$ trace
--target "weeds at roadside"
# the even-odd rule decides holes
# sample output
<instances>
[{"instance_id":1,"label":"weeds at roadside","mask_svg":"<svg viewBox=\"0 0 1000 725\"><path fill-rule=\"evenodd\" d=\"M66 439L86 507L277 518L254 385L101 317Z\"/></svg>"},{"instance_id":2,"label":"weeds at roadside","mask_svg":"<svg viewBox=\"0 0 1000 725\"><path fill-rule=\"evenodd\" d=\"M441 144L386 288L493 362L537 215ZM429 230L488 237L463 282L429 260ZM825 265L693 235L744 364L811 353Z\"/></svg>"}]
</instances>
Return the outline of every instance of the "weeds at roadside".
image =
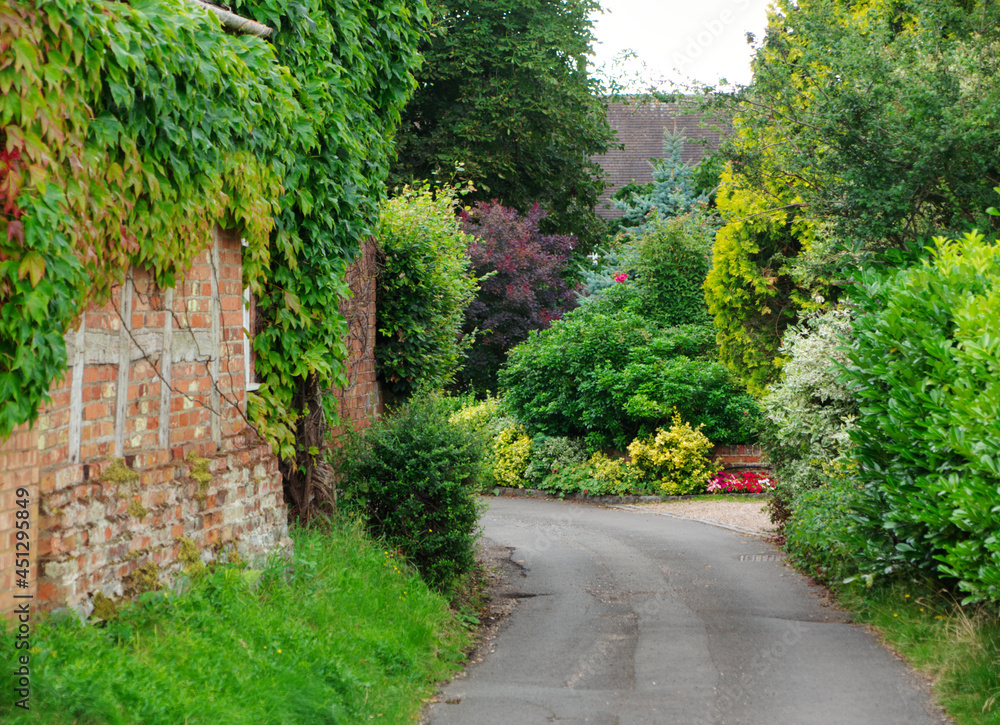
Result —
<instances>
[{"instance_id":1,"label":"weeds at roadside","mask_svg":"<svg viewBox=\"0 0 1000 725\"><path fill-rule=\"evenodd\" d=\"M920 671L932 677L937 700L959 725L1000 725L1000 619L996 610L985 605L963 607L948 593L931 587L897 583L871 589L853 588L840 591L838 597L842 604L855 613L860 621L872 626L882 634L886 641Z\"/></svg>"}]
</instances>

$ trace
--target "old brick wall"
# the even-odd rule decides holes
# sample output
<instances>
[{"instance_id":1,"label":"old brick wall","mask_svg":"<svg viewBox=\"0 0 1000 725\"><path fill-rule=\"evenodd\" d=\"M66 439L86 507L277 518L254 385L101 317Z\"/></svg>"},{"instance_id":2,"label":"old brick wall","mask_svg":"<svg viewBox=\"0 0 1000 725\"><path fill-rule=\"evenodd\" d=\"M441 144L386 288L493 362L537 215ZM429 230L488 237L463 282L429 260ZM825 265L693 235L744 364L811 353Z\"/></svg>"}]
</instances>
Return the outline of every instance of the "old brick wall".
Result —
<instances>
[{"instance_id":1,"label":"old brick wall","mask_svg":"<svg viewBox=\"0 0 1000 725\"><path fill-rule=\"evenodd\" d=\"M377 379L374 350L376 337L376 281L378 272L377 247L374 239L368 238L361 244L361 256L348 268L346 280L354 296L341 304L340 310L347 320L349 326L347 376L349 382L346 388L336 391L340 404L340 414L344 425L333 429L332 434L336 436L342 433L346 425L359 429L367 426L371 420L383 411L383 399Z\"/></svg>"},{"instance_id":2,"label":"old brick wall","mask_svg":"<svg viewBox=\"0 0 1000 725\"><path fill-rule=\"evenodd\" d=\"M0 448L0 583L9 584L14 578L9 554L14 547L12 490L22 485L32 490L32 552L37 568L37 600L46 607L69 605L86 614L97 591L114 598L135 590L139 575L167 580L185 566L184 555L194 551L206 561L229 548L250 559L287 545L287 516L276 458L246 423L243 342L241 244L237 233L218 231L212 248L201 253L176 289L160 290L147 272L133 269L105 306L87 310L78 328L67 335L69 369L64 379L52 386L52 399L30 431L24 426ZM0 599L0 613L10 611L10 596Z\"/></svg>"},{"instance_id":3,"label":"old brick wall","mask_svg":"<svg viewBox=\"0 0 1000 725\"><path fill-rule=\"evenodd\" d=\"M27 601L36 595L37 566L37 537L39 476L38 465L38 433L21 428L0 445L0 613L13 611L19 601ZM27 527L17 524L25 520L29 521ZM19 600L15 596L26 597ZM27 532L19 535L18 531Z\"/></svg>"},{"instance_id":4,"label":"old brick wall","mask_svg":"<svg viewBox=\"0 0 1000 725\"><path fill-rule=\"evenodd\" d=\"M742 444L729 446L720 445L715 447L711 455L713 460L722 463L726 472L736 472L751 471L755 472L770 471L770 466L764 458L761 447L757 445L747 445Z\"/></svg>"}]
</instances>

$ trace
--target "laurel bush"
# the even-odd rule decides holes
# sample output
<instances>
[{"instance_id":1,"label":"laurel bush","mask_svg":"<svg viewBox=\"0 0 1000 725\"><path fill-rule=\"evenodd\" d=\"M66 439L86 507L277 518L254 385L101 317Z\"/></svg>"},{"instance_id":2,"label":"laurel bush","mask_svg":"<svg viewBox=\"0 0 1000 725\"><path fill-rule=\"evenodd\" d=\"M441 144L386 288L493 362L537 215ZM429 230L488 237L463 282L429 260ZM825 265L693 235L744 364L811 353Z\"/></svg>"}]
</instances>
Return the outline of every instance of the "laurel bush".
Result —
<instances>
[{"instance_id":1,"label":"laurel bush","mask_svg":"<svg viewBox=\"0 0 1000 725\"><path fill-rule=\"evenodd\" d=\"M975 231L956 239L935 238L930 257L912 267L885 273L868 269L850 295L859 308L846 369L849 391L860 401L860 415L851 432L859 479L882 499L881 527L893 533L898 554L908 564L954 579L970 600L1000 600L1000 507L996 505L1000 482L1000 417L1000 300L1000 246Z\"/></svg>"}]
</instances>

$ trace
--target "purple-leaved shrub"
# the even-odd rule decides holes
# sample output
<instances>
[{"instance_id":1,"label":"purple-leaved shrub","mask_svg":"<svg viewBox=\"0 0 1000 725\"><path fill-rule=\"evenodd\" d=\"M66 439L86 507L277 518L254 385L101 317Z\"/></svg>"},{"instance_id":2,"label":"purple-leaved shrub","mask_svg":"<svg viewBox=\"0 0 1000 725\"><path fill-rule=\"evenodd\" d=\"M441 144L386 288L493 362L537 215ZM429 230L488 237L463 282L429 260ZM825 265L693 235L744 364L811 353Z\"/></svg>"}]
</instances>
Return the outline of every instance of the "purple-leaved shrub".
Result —
<instances>
[{"instance_id":1,"label":"purple-leaved shrub","mask_svg":"<svg viewBox=\"0 0 1000 725\"><path fill-rule=\"evenodd\" d=\"M468 254L474 271L480 279L480 292L466 310L463 330L467 335L476 331L476 340L467 353L464 369L459 373L459 386L479 393L496 390L498 369L504 364L509 350L527 338L531 330L544 329L576 304L573 291L562 277L577 241L573 236L540 234L538 224L545 214L537 204L525 215L494 202L481 202L460 213L463 231L473 235Z\"/></svg>"}]
</instances>

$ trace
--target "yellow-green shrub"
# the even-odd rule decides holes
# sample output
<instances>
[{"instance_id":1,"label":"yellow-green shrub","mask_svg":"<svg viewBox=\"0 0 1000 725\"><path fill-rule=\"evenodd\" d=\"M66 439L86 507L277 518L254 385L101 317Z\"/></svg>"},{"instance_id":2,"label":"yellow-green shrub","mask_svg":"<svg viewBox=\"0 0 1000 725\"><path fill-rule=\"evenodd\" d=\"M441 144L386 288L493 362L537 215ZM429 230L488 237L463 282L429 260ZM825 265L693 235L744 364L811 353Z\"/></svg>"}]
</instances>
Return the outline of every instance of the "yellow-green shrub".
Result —
<instances>
[{"instance_id":1,"label":"yellow-green shrub","mask_svg":"<svg viewBox=\"0 0 1000 725\"><path fill-rule=\"evenodd\" d=\"M669 430L658 429L653 436L645 439L635 439L628 447L632 467L645 477L656 479L662 491L669 495L687 494L704 489L709 479L719 470L719 466L711 461L707 455L714 445L701 431L701 425L696 429L681 420L680 415L675 413Z\"/></svg>"},{"instance_id":2,"label":"yellow-green shrub","mask_svg":"<svg viewBox=\"0 0 1000 725\"><path fill-rule=\"evenodd\" d=\"M532 447L532 440L521 426L503 428L497 435L493 444L493 477L497 485L513 487L524 487L524 476L531 457Z\"/></svg>"},{"instance_id":3,"label":"yellow-green shrub","mask_svg":"<svg viewBox=\"0 0 1000 725\"><path fill-rule=\"evenodd\" d=\"M624 459L612 458L599 451L592 455L588 463L590 470L591 476L597 484L593 493L616 495L623 495L632 493L636 483L635 476Z\"/></svg>"},{"instance_id":4,"label":"yellow-green shrub","mask_svg":"<svg viewBox=\"0 0 1000 725\"><path fill-rule=\"evenodd\" d=\"M495 421L500 415L499 398L493 397L488 397L484 400L470 402L451 415L450 422L467 427L475 433L487 433L491 438L493 433L492 428Z\"/></svg>"}]
</instances>

